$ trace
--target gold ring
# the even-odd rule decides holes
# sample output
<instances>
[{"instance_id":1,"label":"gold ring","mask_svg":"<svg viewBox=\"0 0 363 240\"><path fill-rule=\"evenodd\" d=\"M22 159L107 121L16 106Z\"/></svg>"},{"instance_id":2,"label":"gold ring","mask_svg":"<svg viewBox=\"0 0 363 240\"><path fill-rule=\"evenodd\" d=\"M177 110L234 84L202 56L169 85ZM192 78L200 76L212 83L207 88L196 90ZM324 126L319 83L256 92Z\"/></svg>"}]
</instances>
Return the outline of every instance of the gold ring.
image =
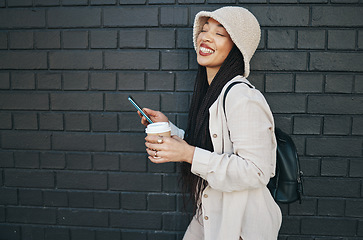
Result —
<instances>
[{"instance_id":1,"label":"gold ring","mask_svg":"<svg viewBox=\"0 0 363 240\"><path fill-rule=\"evenodd\" d=\"M155 153L154 158L157 158L157 151L155 149Z\"/></svg>"}]
</instances>

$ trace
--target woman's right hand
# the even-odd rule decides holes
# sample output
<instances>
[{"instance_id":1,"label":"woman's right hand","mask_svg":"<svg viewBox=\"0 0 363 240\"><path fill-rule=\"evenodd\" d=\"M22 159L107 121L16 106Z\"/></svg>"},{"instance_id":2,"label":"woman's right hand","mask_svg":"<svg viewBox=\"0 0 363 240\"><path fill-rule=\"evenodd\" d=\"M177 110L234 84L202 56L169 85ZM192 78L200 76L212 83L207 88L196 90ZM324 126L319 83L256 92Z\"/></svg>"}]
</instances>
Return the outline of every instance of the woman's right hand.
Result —
<instances>
[{"instance_id":1,"label":"woman's right hand","mask_svg":"<svg viewBox=\"0 0 363 240\"><path fill-rule=\"evenodd\" d=\"M141 109L143 110L153 122L167 122L169 121L167 117L161 112L160 111L156 111L146 108ZM147 126L149 123L143 115L138 111L137 112L141 119L141 123L145 126Z\"/></svg>"}]
</instances>

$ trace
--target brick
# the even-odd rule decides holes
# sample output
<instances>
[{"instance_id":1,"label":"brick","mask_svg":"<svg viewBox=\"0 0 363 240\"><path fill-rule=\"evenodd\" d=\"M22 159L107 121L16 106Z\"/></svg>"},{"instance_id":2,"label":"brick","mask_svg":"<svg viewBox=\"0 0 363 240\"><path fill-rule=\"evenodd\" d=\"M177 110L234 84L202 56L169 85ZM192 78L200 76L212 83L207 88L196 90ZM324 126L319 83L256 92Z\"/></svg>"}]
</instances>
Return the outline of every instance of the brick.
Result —
<instances>
[{"instance_id":1,"label":"brick","mask_svg":"<svg viewBox=\"0 0 363 240\"><path fill-rule=\"evenodd\" d=\"M117 93L117 94L113 93L109 94L105 93L105 110L108 111L130 111L135 112L135 109L131 103L127 100L128 94L121 93L121 94ZM132 94L132 95L135 100L139 105L142 108L146 107L155 110L159 110L160 108L160 96L157 94L143 94L139 93L137 94Z\"/></svg>"},{"instance_id":2,"label":"brick","mask_svg":"<svg viewBox=\"0 0 363 240\"><path fill-rule=\"evenodd\" d=\"M0 49L7 49L8 47L8 36L6 32L1 32L0 35Z\"/></svg>"},{"instance_id":3,"label":"brick","mask_svg":"<svg viewBox=\"0 0 363 240\"><path fill-rule=\"evenodd\" d=\"M180 186L179 183L179 179L177 175L163 175L163 189L161 189L165 192L175 193L176 192L181 192Z\"/></svg>"},{"instance_id":4,"label":"brick","mask_svg":"<svg viewBox=\"0 0 363 240\"><path fill-rule=\"evenodd\" d=\"M15 187L21 187L42 188L50 188L54 187L54 176L52 172L40 171L33 170L29 171L15 170L12 171L8 170L10 171L5 171L5 184L6 186Z\"/></svg>"},{"instance_id":5,"label":"brick","mask_svg":"<svg viewBox=\"0 0 363 240\"><path fill-rule=\"evenodd\" d=\"M163 214L163 225L166 230L177 231L182 231L188 227L189 223L189 217L185 214L165 213L167 214Z\"/></svg>"},{"instance_id":6,"label":"brick","mask_svg":"<svg viewBox=\"0 0 363 240\"><path fill-rule=\"evenodd\" d=\"M363 135L363 129L361 127L363 124L363 117L356 116L358 117L353 117L353 121L352 132L353 135Z\"/></svg>"},{"instance_id":7,"label":"brick","mask_svg":"<svg viewBox=\"0 0 363 240\"><path fill-rule=\"evenodd\" d=\"M16 240L20 239L20 232L21 234L20 228L19 226L9 225L0 225L0 230L1 236L3 239L12 240Z\"/></svg>"},{"instance_id":8,"label":"brick","mask_svg":"<svg viewBox=\"0 0 363 240\"><path fill-rule=\"evenodd\" d=\"M116 229L108 229L106 230L97 230L96 233L96 238L100 240L112 240L125 239L129 239L131 238L126 238L122 237L121 239L121 234L120 230Z\"/></svg>"},{"instance_id":9,"label":"brick","mask_svg":"<svg viewBox=\"0 0 363 240\"><path fill-rule=\"evenodd\" d=\"M348 175L348 161L347 159L337 158L323 158L321 164L321 175L324 176L341 176L343 177Z\"/></svg>"},{"instance_id":10,"label":"brick","mask_svg":"<svg viewBox=\"0 0 363 240\"><path fill-rule=\"evenodd\" d=\"M149 4L174 4L175 2L175 0L149 0Z\"/></svg>"},{"instance_id":11,"label":"brick","mask_svg":"<svg viewBox=\"0 0 363 240\"><path fill-rule=\"evenodd\" d=\"M177 239L174 237L176 237L174 233L162 232L152 232L148 234L148 239L151 240L173 240Z\"/></svg>"},{"instance_id":12,"label":"brick","mask_svg":"<svg viewBox=\"0 0 363 240\"><path fill-rule=\"evenodd\" d=\"M189 95L187 94L181 93L175 94L171 93L169 94L162 94L161 97L161 110L165 112L188 112L189 108Z\"/></svg>"},{"instance_id":13,"label":"brick","mask_svg":"<svg viewBox=\"0 0 363 240\"><path fill-rule=\"evenodd\" d=\"M32 73L26 73L21 72L17 73L12 73L11 76L11 83L12 89L20 90L31 89L35 89L35 81L34 74Z\"/></svg>"},{"instance_id":14,"label":"brick","mask_svg":"<svg viewBox=\"0 0 363 240\"><path fill-rule=\"evenodd\" d=\"M323 91L323 86L324 76L320 74L309 74L304 73L300 74L296 74L295 88L295 92L319 93Z\"/></svg>"},{"instance_id":15,"label":"brick","mask_svg":"<svg viewBox=\"0 0 363 240\"><path fill-rule=\"evenodd\" d=\"M64 8L49 8L47 16L48 16L47 23L50 28L59 28L88 27L97 27L101 26L101 9L95 8L78 8L66 7Z\"/></svg>"},{"instance_id":16,"label":"brick","mask_svg":"<svg viewBox=\"0 0 363 240\"><path fill-rule=\"evenodd\" d=\"M351 124L351 118L346 116L327 116L325 117L324 118L324 129L323 131L325 135L345 135L345 136L350 134Z\"/></svg>"},{"instance_id":17,"label":"brick","mask_svg":"<svg viewBox=\"0 0 363 240\"><path fill-rule=\"evenodd\" d=\"M18 194L16 189L5 188L1 188L0 191L0 204L5 205L17 205L18 203Z\"/></svg>"},{"instance_id":18,"label":"brick","mask_svg":"<svg viewBox=\"0 0 363 240\"><path fill-rule=\"evenodd\" d=\"M46 69L47 67L47 53L45 52L29 51L13 51L9 52L0 52L0 69Z\"/></svg>"},{"instance_id":19,"label":"brick","mask_svg":"<svg viewBox=\"0 0 363 240\"><path fill-rule=\"evenodd\" d=\"M99 193L94 193L94 206L95 208L114 209L119 209L120 207L120 195L119 193L111 192L97 192Z\"/></svg>"},{"instance_id":20,"label":"brick","mask_svg":"<svg viewBox=\"0 0 363 240\"><path fill-rule=\"evenodd\" d=\"M159 53L155 51L119 51L117 52L105 52L104 56L105 60L105 68L108 69L129 70L133 69L146 70L159 70Z\"/></svg>"},{"instance_id":21,"label":"brick","mask_svg":"<svg viewBox=\"0 0 363 240\"><path fill-rule=\"evenodd\" d=\"M361 71L361 66L359 63L363 61L363 54L357 53L342 53L322 52L315 52L310 54L310 64L309 68L312 70L325 71Z\"/></svg>"},{"instance_id":22,"label":"brick","mask_svg":"<svg viewBox=\"0 0 363 240\"><path fill-rule=\"evenodd\" d=\"M45 10L43 9L39 9L35 10L30 8L26 8L22 9L0 9L0 28L4 29L11 28L44 28L45 26Z\"/></svg>"},{"instance_id":23,"label":"brick","mask_svg":"<svg viewBox=\"0 0 363 240\"><path fill-rule=\"evenodd\" d=\"M116 0L91 0L91 5L114 5L116 4Z\"/></svg>"},{"instance_id":24,"label":"brick","mask_svg":"<svg viewBox=\"0 0 363 240\"><path fill-rule=\"evenodd\" d=\"M146 172L147 168L147 162L148 160L145 154L122 154L120 158L120 168L122 172Z\"/></svg>"},{"instance_id":25,"label":"brick","mask_svg":"<svg viewBox=\"0 0 363 240\"><path fill-rule=\"evenodd\" d=\"M45 206L54 207L64 207L68 206L68 197L67 192L65 192L57 190L48 190L50 191L45 191L43 192L44 200L44 204Z\"/></svg>"},{"instance_id":26,"label":"brick","mask_svg":"<svg viewBox=\"0 0 363 240\"><path fill-rule=\"evenodd\" d=\"M69 207L78 208L92 208L94 204L93 203L93 193L91 192L75 192L73 191L68 193L69 205Z\"/></svg>"},{"instance_id":27,"label":"brick","mask_svg":"<svg viewBox=\"0 0 363 240\"><path fill-rule=\"evenodd\" d=\"M37 76L37 89L42 90L60 90L62 86L61 79L61 74L55 73L38 73Z\"/></svg>"},{"instance_id":28,"label":"brick","mask_svg":"<svg viewBox=\"0 0 363 240\"><path fill-rule=\"evenodd\" d=\"M59 6L60 3L59 2L60 0L35 0L34 4L36 5L34 6Z\"/></svg>"},{"instance_id":29,"label":"brick","mask_svg":"<svg viewBox=\"0 0 363 240\"><path fill-rule=\"evenodd\" d=\"M314 218L310 217L312 218L305 218L301 220L301 232L304 234L317 234L322 235L345 236L353 236L355 235L356 227L356 222L355 220L347 219L342 219L320 218Z\"/></svg>"},{"instance_id":30,"label":"brick","mask_svg":"<svg viewBox=\"0 0 363 240\"><path fill-rule=\"evenodd\" d=\"M206 1L204 0L176 0L179 2L177 3L184 4L190 4L188 3L193 4L203 3Z\"/></svg>"},{"instance_id":31,"label":"brick","mask_svg":"<svg viewBox=\"0 0 363 240\"><path fill-rule=\"evenodd\" d=\"M118 130L117 116L116 114L92 114L91 117L92 126L92 130L96 132L114 132Z\"/></svg>"},{"instance_id":32,"label":"brick","mask_svg":"<svg viewBox=\"0 0 363 240\"><path fill-rule=\"evenodd\" d=\"M43 152L41 153L40 154L40 168L49 169L64 169L65 167L65 157L64 153L47 152Z\"/></svg>"},{"instance_id":33,"label":"brick","mask_svg":"<svg viewBox=\"0 0 363 240\"><path fill-rule=\"evenodd\" d=\"M325 199L323 198L318 200L318 212L319 216L335 216L339 217L340 216L344 216L345 202L344 200L340 199Z\"/></svg>"},{"instance_id":34,"label":"brick","mask_svg":"<svg viewBox=\"0 0 363 240\"><path fill-rule=\"evenodd\" d=\"M66 155L67 170L68 169L89 170L92 169L92 161L91 156L90 154L74 153L70 153Z\"/></svg>"},{"instance_id":35,"label":"brick","mask_svg":"<svg viewBox=\"0 0 363 240\"><path fill-rule=\"evenodd\" d=\"M106 151L131 152L145 152L145 144L144 146L145 140L145 134L133 134L121 133L119 134L110 134L106 135Z\"/></svg>"},{"instance_id":36,"label":"brick","mask_svg":"<svg viewBox=\"0 0 363 240\"><path fill-rule=\"evenodd\" d=\"M162 91L173 91L174 89L174 73L170 72L153 72L147 74L147 80L146 82L147 90Z\"/></svg>"},{"instance_id":37,"label":"brick","mask_svg":"<svg viewBox=\"0 0 363 240\"><path fill-rule=\"evenodd\" d=\"M332 114L363 114L363 109L355 107L362 104L363 97L357 96L333 95L318 95L312 96L308 96L308 113Z\"/></svg>"},{"instance_id":38,"label":"brick","mask_svg":"<svg viewBox=\"0 0 363 240\"><path fill-rule=\"evenodd\" d=\"M353 82L353 76L351 75L342 75L338 74L340 75L328 75L326 76L325 87L325 92L334 93L350 93L352 92Z\"/></svg>"},{"instance_id":39,"label":"brick","mask_svg":"<svg viewBox=\"0 0 363 240\"><path fill-rule=\"evenodd\" d=\"M7 149L26 149L41 150L50 149L50 133L32 132L17 132L13 131L15 132L6 132L2 133L1 138L2 144L2 148Z\"/></svg>"},{"instance_id":40,"label":"brick","mask_svg":"<svg viewBox=\"0 0 363 240\"><path fill-rule=\"evenodd\" d=\"M306 154L312 156L345 156L358 157L362 155L361 149L362 140L358 138L340 138L336 137L326 138L321 137L319 138L307 138L306 147ZM349 148L349 152L345 151Z\"/></svg>"},{"instance_id":41,"label":"brick","mask_svg":"<svg viewBox=\"0 0 363 240\"><path fill-rule=\"evenodd\" d=\"M1 159L0 163L0 167L2 168L6 168L13 167L15 166L14 161L13 152L8 151L10 152L1 151L0 154L0 159Z\"/></svg>"},{"instance_id":42,"label":"brick","mask_svg":"<svg viewBox=\"0 0 363 240\"><path fill-rule=\"evenodd\" d=\"M145 127L141 124L140 119L140 118L136 112L136 111L132 113L121 113L119 116L119 127L120 131L124 132L133 131L143 132L145 131Z\"/></svg>"},{"instance_id":43,"label":"brick","mask_svg":"<svg viewBox=\"0 0 363 240\"><path fill-rule=\"evenodd\" d=\"M64 113L65 129L68 131L89 131L90 129L90 118L88 113L66 113L65 115Z\"/></svg>"},{"instance_id":44,"label":"brick","mask_svg":"<svg viewBox=\"0 0 363 240\"><path fill-rule=\"evenodd\" d=\"M63 70L70 69L81 69L85 70L92 69L102 69L102 52L98 51L62 51L58 52L49 52L49 69L59 69Z\"/></svg>"},{"instance_id":45,"label":"brick","mask_svg":"<svg viewBox=\"0 0 363 240\"><path fill-rule=\"evenodd\" d=\"M172 51L168 50L166 51L161 53L161 68L164 70L187 70L188 68L188 53L184 51Z\"/></svg>"},{"instance_id":46,"label":"brick","mask_svg":"<svg viewBox=\"0 0 363 240\"><path fill-rule=\"evenodd\" d=\"M134 48L132 49L139 48L146 48L146 31L142 29L138 29L134 30L120 30L119 45L119 47L123 49L128 48Z\"/></svg>"},{"instance_id":47,"label":"brick","mask_svg":"<svg viewBox=\"0 0 363 240\"><path fill-rule=\"evenodd\" d=\"M12 49L32 49L33 47L33 32L28 32L30 31L25 32L21 31L19 32L10 32L9 35L9 48Z\"/></svg>"},{"instance_id":48,"label":"brick","mask_svg":"<svg viewBox=\"0 0 363 240\"><path fill-rule=\"evenodd\" d=\"M346 208L345 215L351 217L362 217L363 215L363 203L361 199L348 199L346 202Z\"/></svg>"},{"instance_id":49,"label":"brick","mask_svg":"<svg viewBox=\"0 0 363 240\"><path fill-rule=\"evenodd\" d=\"M148 199L148 210L155 211L175 211L176 209L176 199L175 195L165 194L149 194Z\"/></svg>"},{"instance_id":50,"label":"brick","mask_svg":"<svg viewBox=\"0 0 363 240\"><path fill-rule=\"evenodd\" d=\"M149 7L132 7L112 8L108 8L103 10L104 15L103 20L105 26L112 27L135 27L140 26L147 27L158 26L158 7L153 7L147 6Z\"/></svg>"},{"instance_id":51,"label":"brick","mask_svg":"<svg viewBox=\"0 0 363 240\"><path fill-rule=\"evenodd\" d=\"M351 179L327 178L304 178L304 195L307 196L331 197L359 197L360 193L360 181ZM330 186L334 186L334 188L326 188L327 184Z\"/></svg>"},{"instance_id":52,"label":"brick","mask_svg":"<svg viewBox=\"0 0 363 240\"><path fill-rule=\"evenodd\" d=\"M119 164L119 156L116 154L94 154L93 157L93 166L95 170L113 170L117 171L120 169Z\"/></svg>"},{"instance_id":53,"label":"brick","mask_svg":"<svg viewBox=\"0 0 363 240\"><path fill-rule=\"evenodd\" d=\"M122 209L131 210L146 210L147 203L147 199L145 194L141 193L123 193L125 192L121 193L121 203Z\"/></svg>"},{"instance_id":54,"label":"brick","mask_svg":"<svg viewBox=\"0 0 363 240\"><path fill-rule=\"evenodd\" d=\"M80 5L78 6L83 5L88 5L88 0L62 0L62 5Z\"/></svg>"},{"instance_id":55,"label":"brick","mask_svg":"<svg viewBox=\"0 0 363 240\"><path fill-rule=\"evenodd\" d=\"M175 30L173 29L150 29L152 30L148 30L148 47L151 48L175 48L175 41L176 43L175 36Z\"/></svg>"},{"instance_id":56,"label":"brick","mask_svg":"<svg viewBox=\"0 0 363 240\"><path fill-rule=\"evenodd\" d=\"M23 225L21 228L21 234L23 239L35 240L38 239L44 239L44 228L36 226L29 226Z\"/></svg>"},{"instance_id":57,"label":"brick","mask_svg":"<svg viewBox=\"0 0 363 240\"><path fill-rule=\"evenodd\" d=\"M108 225L108 213L104 211L92 210L70 209L60 209L59 211L58 209L59 224L69 226L79 226L100 227L107 227Z\"/></svg>"},{"instance_id":58,"label":"brick","mask_svg":"<svg viewBox=\"0 0 363 240\"><path fill-rule=\"evenodd\" d=\"M30 0L23 0L15 1L9 0L8 2L8 6L11 7L29 6L32 6L32 1Z\"/></svg>"},{"instance_id":59,"label":"brick","mask_svg":"<svg viewBox=\"0 0 363 240\"><path fill-rule=\"evenodd\" d=\"M92 73L90 76L90 88L93 90L116 90L116 74L114 73Z\"/></svg>"},{"instance_id":60,"label":"brick","mask_svg":"<svg viewBox=\"0 0 363 240\"><path fill-rule=\"evenodd\" d=\"M75 228L77 229L70 229L72 238L76 239L80 239L95 240L95 231L92 229L79 229Z\"/></svg>"},{"instance_id":61,"label":"brick","mask_svg":"<svg viewBox=\"0 0 363 240\"><path fill-rule=\"evenodd\" d=\"M194 87L195 77L196 79L196 73L194 72L186 72L182 71L184 72L177 72L175 75L175 90L178 91L193 91Z\"/></svg>"},{"instance_id":62,"label":"brick","mask_svg":"<svg viewBox=\"0 0 363 240\"><path fill-rule=\"evenodd\" d=\"M305 200L300 203L296 202L289 205L289 215L306 216L315 216L316 214L317 209L316 208L316 200L310 199L303 199Z\"/></svg>"},{"instance_id":63,"label":"brick","mask_svg":"<svg viewBox=\"0 0 363 240\"><path fill-rule=\"evenodd\" d=\"M349 176L352 177L361 177L363 176L363 172L361 170L363 166L363 162L362 160L358 158L359 159L351 159L350 162L349 169Z\"/></svg>"},{"instance_id":64,"label":"brick","mask_svg":"<svg viewBox=\"0 0 363 240\"><path fill-rule=\"evenodd\" d=\"M70 73L63 73L63 89L66 90L87 90L88 88L88 73L86 72L82 72L74 73L68 72Z\"/></svg>"},{"instance_id":65,"label":"brick","mask_svg":"<svg viewBox=\"0 0 363 240\"><path fill-rule=\"evenodd\" d=\"M304 117L303 116L301 117L296 116L295 118L294 116L294 128L293 133L296 134L313 134L317 135L320 134L322 125L322 121L321 117L308 116Z\"/></svg>"},{"instance_id":66,"label":"brick","mask_svg":"<svg viewBox=\"0 0 363 240\"><path fill-rule=\"evenodd\" d=\"M41 190L23 189L20 189L19 192L19 205L26 206L26 205L31 206L41 206L43 205L42 192Z\"/></svg>"},{"instance_id":67,"label":"brick","mask_svg":"<svg viewBox=\"0 0 363 240\"><path fill-rule=\"evenodd\" d=\"M110 223L111 227L127 228L132 229L158 229L160 230L162 225L161 222L161 213L139 212L115 212L115 211L110 213Z\"/></svg>"},{"instance_id":68,"label":"brick","mask_svg":"<svg viewBox=\"0 0 363 240\"><path fill-rule=\"evenodd\" d=\"M117 73L117 82L118 90L144 90L145 88L145 80L144 73L134 72L120 72L122 73Z\"/></svg>"},{"instance_id":69,"label":"brick","mask_svg":"<svg viewBox=\"0 0 363 240\"><path fill-rule=\"evenodd\" d=\"M169 163L161 164L157 164L153 163L150 161L148 161L148 168L147 166L148 172L161 173L174 173L176 170L176 164L171 162Z\"/></svg>"},{"instance_id":70,"label":"brick","mask_svg":"<svg viewBox=\"0 0 363 240\"><path fill-rule=\"evenodd\" d=\"M356 35L354 30L329 30L328 33L328 49L350 49L354 50L356 45L355 43Z\"/></svg>"},{"instance_id":71,"label":"brick","mask_svg":"<svg viewBox=\"0 0 363 240\"><path fill-rule=\"evenodd\" d=\"M52 149L56 150L83 151L104 151L105 146L103 145L105 144L103 135L95 134L71 133L63 133L65 134L58 133L54 133L52 139Z\"/></svg>"},{"instance_id":72,"label":"brick","mask_svg":"<svg viewBox=\"0 0 363 240\"><path fill-rule=\"evenodd\" d=\"M147 238L147 234L146 232L132 231L122 231L121 234L122 239L139 240L146 240Z\"/></svg>"},{"instance_id":73,"label":"brick","mask_svg":"<svg viewBox=\"0 0 363 240\"><path fill-rule=\"evenodd\" d=\"M192 38L193 40L193 36L192 29L177 29L176 36L176 47L179 49L187 48L188 49L192 49L194 48Z\"/></svg>"},{"instance_id":74,"label":"brick","mask_svg":"<svg viewBox=\"0 0 363 240\"><path fill-rule=\"evenodd\" d=\"M162 7L160 10L160 24L163 26L187 26L188 24L188 8L184 7Z\"/></svg>"},{"instance_id":75,"label":"brick","mask_svg":"<svg viewBox=\"0 0 363 240\"><path fill-rule=\"evenodd\" d=\"M21 113L14 113L13 115L14 129L21 130L34 130L38 129L37 116L37 114L36 113L28 112L23 112Z\"/></svg>"},{"instance_id":76,"label":"brick","mask_svg":"<svg viewBox=\"0 0 363 240\"><path fill-rule=\"evenodd\" d=\"M56 222L56 211L57 210L48 208L40 207L8 207L7 210L7 221L9 222L20 223L31 223L36 224L34 223L45 224L55 224Z\"/></svg>"},{"instance_id":77,"label":"brick","mask_svg":"<svg viewBox=\"0 0 363 240\"><path fill-rule=\"evenodd\" d=\"M143 191L154 192L161 191L161 177L160 175L148 174L143 174L121 173L109 173L109 189L113 190L130 191Z\"/></svg>"},{"instance_id":78,"label":"brick","mask_svg":"<svg viewBox=\"0 0 363 240\"><path fill-rule=\"evenodd\" d=\"M146 2L146 0L120 0L120 5L133 4L145 4Z\"/></svg>"},{"instance_id":79,"label":"brick","mask_svg":"<svg viewBox=\"0 0 363 240\"><path fill-rule=\"evenodd\" d=\"M307 54L303 52L264 52L260 51L255 53L255 54L251 61L251 70L277 71L281 70L284 71L288 71L307 70Z\"/></svg>"},{"instance_id":80,"label":"brick","mask_svg":"<svg viewBox=\"0 0 363 240\"><path fill-rule=\"evenodd\" d=\"M268 35L267 48L272 49L294 49L295 47L295 35L296 35L294 30L268 30Z\"/></svg>"},{"instance_id":81,"label":"brick","mask_svg":"<svg viewBox=\"0 0 363 240\"><path fill-rule=\"evenodd\" d=\"M0 129L11 129L13 124L12 123L12 118L10 113L7 113L3 112L1 113L0 114Z\"/></svg>"},{"instance_id":82,"label":"brick","mask_svg":"<svg viewBox=\"0 0 363 240\"><path fill-rule=\"evenodd\" d=\"M109 48L117 48L117 31L111 30L92 30L94 31L90 31L90 47L93 48L98 48L102 49Z\"/></svg>"},{"instance_id":83,"label":"brick","mask_svg":"<svg viewBox=\"0 0 363 240\"><path fill-rule=\"evenodd\" d=\"M325 31L323 30L299 30L298 33L298 41L297 45L299 49L324 49L326 40L325 39Z\"/></svg>"},{"instance_id":84,"label":"brick","mask_svg":"<svg viewBox=\"0 0 363 240\"><path fill-rule=\"evenodd\" d=\"M309 20L309 8L305 6L270 6L266 7L259 6L255 7L249 7L248 9L255 15L259 22L261 26L308 26Z\"/></svg>"},{"instance_id":85,"label":"brick","mask_svg":"<svg viewBox=\"0 0 363 240\"><path fill-rule=\"evenodd\" d=\"M34 48L39 49L59 49L60 47L60 32L56 31L42 31L40 32L35 32L34 35Z\"/></svg>"},{"instance_id":86,"label":"brick","mask_svg":"<svg viewBox=\"0 0 363 240\"><path fill-rule=\"evenodd\" d=\"M189 63L188 65L190 70L196 70L198 69L197 56L195 51L194 50L190 50L192 51L189 51L189 56L188 61L189 59Z\"/></svg>"},{"instance_id":87,"label":"brick","mask_svg":"<svg viewBox=\"0 0 363 240\"><path fill-rule=\"evenodd\" d=\"M62 35L63 45L64 48L67 49L84 49L88 48L89 44L88 43L88 32L86 31L64 31Z\"/></svg>"},{"instance_id":88,"label":"brick","mask_svg":"<svg viewBox=\"0 0 363 240\"><path fill-rule=\"evenodd\" d=\"M86 93L88 94L82 93L51 93L51 109L54 110L84 110L88 111L97 110L103 110L103 94L101 93Z\"/></svg>"},{"instance_id":89,"label":"brick","mask_svg":"<svg viewBox=\"0 0 363 240\"><path fill-rule=\"evenodd\" d=\"M57 184L57 188L62 189L80 189L84 190L88 189L93 190L106 190L107 188L107 175L102 173L86 172L78 172L74 171L68 172L63 171L65 172L57 172L56 175Z\"/></svg>"},{"instance_id":90,"label":"brick","mask_svg":"<svg viewBox=\"0 0 363 240\"><path fill-rule=\"evenodd\" d=\"M69 230L64 228L50 227L51 228L46 228L44 229L45 233L45 239L60 240L66 240L70 239L70 237Z\"/></svg>"},{"instance_id":91,"label":"brick","mask_svg":"<svg viewBox=\"0 0 363 240\"><path fill-rule=\"evenodd\" d=\"M64 129L63 124L63 114L59 113L48 113L44 112L46 113L39 113L39 129L42 130L62 130Z\"/></svg>"},{"instance_id":92,"label":"brick","mask_svg":"<svg viewBox=\"0 0 363 240\"><path fill-rule=\"evenodd\" d=\"M358 44L357 42L358 46L359 49L363 49L363 31L358 31Z\"/></svg>"},{"instance_id":93,"label":"brick","mask_svg":"<svg viewBox=\"0 0 363 240\"><path fill-rule=\"evenodd\" d=\"M0 89L10 89L10 79L9 74L10 73L2 72L0 74Z\"/></svg>"},{"instance_id":94,"label":"brick","mask_svg":"<svg viewBox=\"0 0 363 240\"><path fill-rule=\"evenodd\" d=\"M357 93L363 93L363 75L356 75L355 77L354 92Z\"/></svg>"},{"instance_id":95,"label":"brick","mask_svg":"<svg viewBox=\"0 0 363 240\"><path fill-rule=\"evenodd\" d=\"M306 104L306 100L304 95L292 94L278 94L268 95L266 94L265 96L270 107L271 108L273 113L303 113L305 112Z\"/></svg>"},{"instance_id":96,"label":"brick","mask_svg":"<svg viewBox=\"0 0 363 240\"><path fill-rule=\"evenodd\" d=\"M15 168L39 168L39 154L36 152L15 152L14 155L15 164Z\"/></svg>"},{"instance_id":97,"label":"brick","mask_svg":"<svg viewBox=\"0 0 363 240\"><path fill-rule=\"evenodd\" d=\"M268 92L291 92L293 91L293 87L294 77L292 74L266 74L266 78L265 91Z\"/></svg>"},{"instance_id":98,"label":"brick","mask_svg":"<svg viewBox=\"0 0 363 240\"><path fill-rule=\"evenodd\" d=\"M328 6L320 7L322 6L317 6L312 8L312 26L331 26L338 27L336 26L345 27L343 26L350 27L358 27L363 25L361 19L363 7L356 7L334 6Z\"/></svg>"}]
</instances>

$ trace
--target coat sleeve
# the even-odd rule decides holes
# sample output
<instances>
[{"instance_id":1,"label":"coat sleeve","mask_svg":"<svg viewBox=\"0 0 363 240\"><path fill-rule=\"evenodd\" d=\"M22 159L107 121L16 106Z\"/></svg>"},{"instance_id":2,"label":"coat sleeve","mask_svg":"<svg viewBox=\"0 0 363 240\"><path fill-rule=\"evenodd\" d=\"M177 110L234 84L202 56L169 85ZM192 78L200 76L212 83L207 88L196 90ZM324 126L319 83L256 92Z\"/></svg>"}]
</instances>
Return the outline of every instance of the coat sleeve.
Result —
<instances>
[{"instance_id":1,"label":"coat sleeve","mask_svg":"<svg viewBox=\"0 0 363 240\"><path fill-rule=\"evenodd\" d=\"M184 134L185 134L184 130L181 129L177 127L171 122L169 120L169 122L171 129L171 135L175 135L183 139L184 139Z\"/></svg>"},{"instance_id":2,"label":"coat sleeve","mask_svg":"<svg viewBox=\"0 0 363 240\"><path fill-rule=\"evenodd\" d=\"M241 191L266 186L270 179L274 174L276 155L276 141L274 133L274 123L272 114L268 105L262 94L257 89L247 89L248 87L243 84L238 84L231 89L227 95L226 102L227 127L228 127L233 148L233 154L225 153L220 154L199 148L195 149L192 165L192 172L208 181L209 185L214 189L226 192Z\"/></svg>"}]
</instances>

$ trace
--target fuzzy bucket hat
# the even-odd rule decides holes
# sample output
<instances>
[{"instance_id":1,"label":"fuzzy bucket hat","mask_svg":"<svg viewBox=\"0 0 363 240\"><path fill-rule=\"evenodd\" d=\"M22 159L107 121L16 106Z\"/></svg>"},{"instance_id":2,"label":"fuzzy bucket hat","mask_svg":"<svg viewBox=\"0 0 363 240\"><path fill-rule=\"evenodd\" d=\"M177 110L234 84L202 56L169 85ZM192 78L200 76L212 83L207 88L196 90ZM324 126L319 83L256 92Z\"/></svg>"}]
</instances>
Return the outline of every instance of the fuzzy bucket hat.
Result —
<instances>
[{"instance_id":1,"label":"fuzzy bucket hat","mask_svg":"<svg viewBox=\"0 0 363 240\"><path fill-rule=\"evenodd\" d=\"M244 8L240 7L222 7L212 12L204 11L199 12L196 16L194 21L193 32L193 41L195 50L197 50L197 40L198 36L202 29L204 24L208 21L209 18L212 18L222 24L230 36L235 45L237 46L243 55L245 68L244 77L248 77L250 70L250 66L249 62L257 48L258 44L259 44L261 32L259 23L255 17L251 12Z\"/></svg>"}]
</instances>

